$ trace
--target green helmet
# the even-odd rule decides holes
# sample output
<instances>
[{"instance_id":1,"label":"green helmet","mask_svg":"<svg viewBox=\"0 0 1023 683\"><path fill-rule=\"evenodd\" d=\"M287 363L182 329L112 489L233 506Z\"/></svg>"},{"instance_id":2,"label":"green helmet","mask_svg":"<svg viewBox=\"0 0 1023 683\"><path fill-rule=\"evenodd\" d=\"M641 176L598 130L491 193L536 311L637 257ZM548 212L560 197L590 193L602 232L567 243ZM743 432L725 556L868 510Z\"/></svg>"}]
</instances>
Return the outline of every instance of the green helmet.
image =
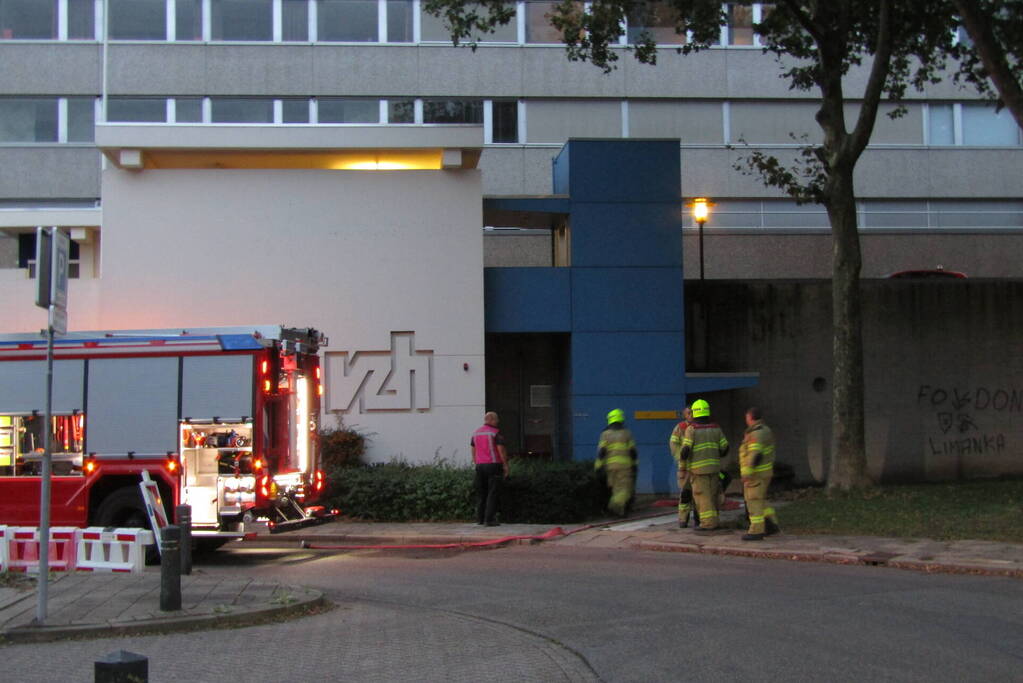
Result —
<instances>
[{"instance_id":1,"label":"green helmet","mask_svg":"<svg viewBox=\"0 0 1023 683\"><path fill-rule=\"evenodd\" d=\"M625 415L623 411L619 409L612 409L607 415L607 424L612 424L618 422L624 422L625 418Z\"/></svg>"},{"instance_id":2,"label":"green helmet","mask_svg":"<svg viewBox=\"0 0 1023 683\"><path fill-rule=\"evenodd\" d=\"M691 408L693 417L710 417L710 407L708 402L702 399L699 399L692 404Z\"/></svg>"}]
</instances>

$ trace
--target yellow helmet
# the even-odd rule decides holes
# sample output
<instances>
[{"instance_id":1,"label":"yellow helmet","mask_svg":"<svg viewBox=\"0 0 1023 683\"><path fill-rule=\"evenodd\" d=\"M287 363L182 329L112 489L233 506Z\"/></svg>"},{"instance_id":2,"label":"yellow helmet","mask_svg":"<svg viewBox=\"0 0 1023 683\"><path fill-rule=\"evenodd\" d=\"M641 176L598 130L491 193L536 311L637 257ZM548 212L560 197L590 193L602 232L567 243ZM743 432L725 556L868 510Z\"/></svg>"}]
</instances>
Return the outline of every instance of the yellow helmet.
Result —
<instances>
[{"instance_id":1,"label":"yellow helmet","mask_svg":"<svg viewBox=\"0 0 1023 683\"><path fill-rule=\"evenodd\" d=\"M710 407L708 402L702 399L699 399L692 404L691 408L693 417L710 417Z\"/></svg>"},{"instance_id":2,"label":"yellow helmet","mask_svg":"<svg viewBox=\"0 0 1023 683\"><path fill-rule=\"evenodd\" d=\"M607 415L607 424L612 424L618 422L624 422L625 418L624 412L619 409L612 409Z\"/></svg>"}]
</instances>

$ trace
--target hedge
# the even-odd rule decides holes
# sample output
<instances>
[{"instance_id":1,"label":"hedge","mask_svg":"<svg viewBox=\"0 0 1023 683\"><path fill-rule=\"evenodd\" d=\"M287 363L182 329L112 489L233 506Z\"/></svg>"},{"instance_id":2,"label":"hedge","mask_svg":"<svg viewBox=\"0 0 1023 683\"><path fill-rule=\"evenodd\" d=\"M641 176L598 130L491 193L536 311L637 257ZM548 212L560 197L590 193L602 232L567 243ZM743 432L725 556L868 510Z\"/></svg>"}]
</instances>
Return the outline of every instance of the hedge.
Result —
<instances>
[{"instance_id":1,"label":"hedge","mask_svg":"<svg viewBox=\"0 0 1023 683\"><path fill-rule=\"evenodd\" d=\"M356 467L337 467L328 472L330 505L349 517L378 521L475 521L474 469L468 467L457 467L447 464L417 465L390 463ZM506 523L577 523L602 514L607 502L607 486L595 474L592 461L527 461L512 459L509 478L504 481L501 492L499 519Z\"/></svg>"}]
</instances>

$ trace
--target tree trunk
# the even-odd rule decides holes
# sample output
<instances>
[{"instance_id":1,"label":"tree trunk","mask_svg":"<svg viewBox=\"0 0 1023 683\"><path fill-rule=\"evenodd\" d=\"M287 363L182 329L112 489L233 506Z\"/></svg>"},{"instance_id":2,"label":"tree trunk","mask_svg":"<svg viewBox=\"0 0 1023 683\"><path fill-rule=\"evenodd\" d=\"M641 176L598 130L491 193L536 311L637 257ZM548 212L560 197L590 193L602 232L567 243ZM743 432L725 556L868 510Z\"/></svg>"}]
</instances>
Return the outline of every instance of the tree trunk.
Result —
<instances>
[{"instance_id":1,"label":"tree trunk","mask_svg":"<svg viewBox=\"0 0 1023 683\"><path fill-rule=\"evenodd\" d=\"M867 486L872 483L866 472L864 417L862 318L860 300L861 255L851 168L832 169L831 190L826 204L832 229L833 247L832 303L833 307L833 392L831 462L827 487L842 489Z\"/></svg>"}]
</instances>

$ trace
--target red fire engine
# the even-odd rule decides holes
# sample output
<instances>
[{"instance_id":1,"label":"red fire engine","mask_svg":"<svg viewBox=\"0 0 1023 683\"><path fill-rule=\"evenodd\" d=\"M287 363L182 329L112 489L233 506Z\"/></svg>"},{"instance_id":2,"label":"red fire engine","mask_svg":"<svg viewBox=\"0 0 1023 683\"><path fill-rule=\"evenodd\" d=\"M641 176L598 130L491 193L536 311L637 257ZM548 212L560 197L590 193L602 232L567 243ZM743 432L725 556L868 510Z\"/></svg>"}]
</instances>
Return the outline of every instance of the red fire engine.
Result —
<instances>
[{"instance_id":1,"label":"red fire engine","mask_svg":"<svg viewBox=\"0 0 1023 683\"><path fill-rule=\"evenodd\" d=\"M193 535L215 544L255 528L282 529L322 513L322 508L312 505L324 490L323 472L319 469L318 428L322 390L318 350L327 340L317 330L264 326L220 328L71 333L54 341L51 421L44 426L46 341L34 335L0 335L0 524L29 526L38 524L43 430L51 429L52 487L51 523L55 526L149 526L138 483L144 470L157 482L170 520L177 504L191 505Z\"/></svg>"}]
</instances>

